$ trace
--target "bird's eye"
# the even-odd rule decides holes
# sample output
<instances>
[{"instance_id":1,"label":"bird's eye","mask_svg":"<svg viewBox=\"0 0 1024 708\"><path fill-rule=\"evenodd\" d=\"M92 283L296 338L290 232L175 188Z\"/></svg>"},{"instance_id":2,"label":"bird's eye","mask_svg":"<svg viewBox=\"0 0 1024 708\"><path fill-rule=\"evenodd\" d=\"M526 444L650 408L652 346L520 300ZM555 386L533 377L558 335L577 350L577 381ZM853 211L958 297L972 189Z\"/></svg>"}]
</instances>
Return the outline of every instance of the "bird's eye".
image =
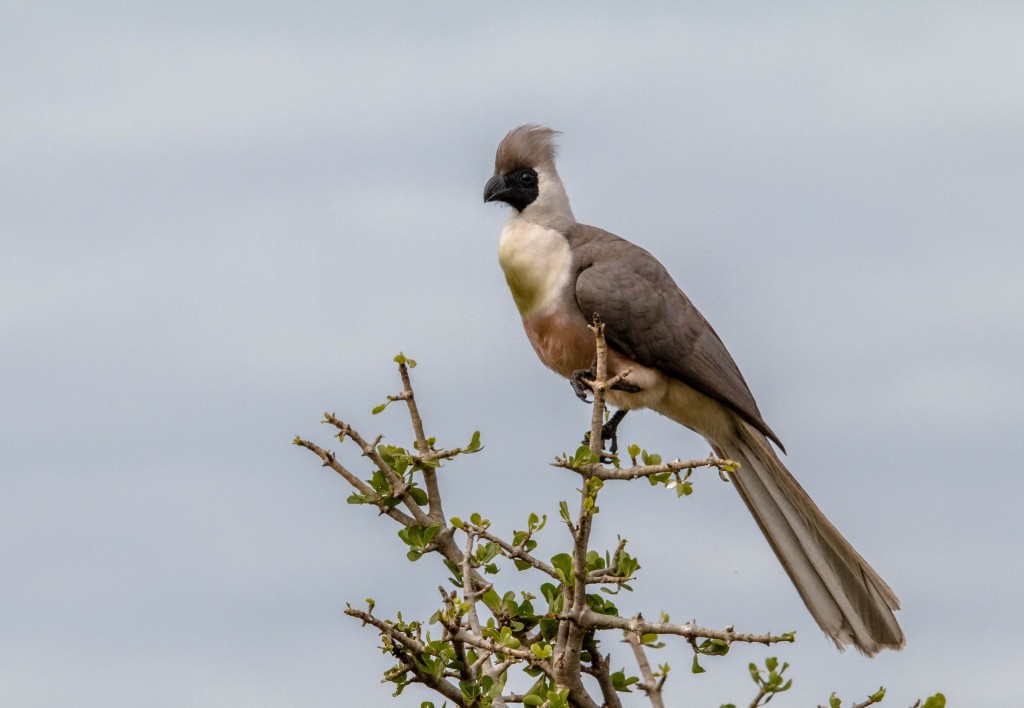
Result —
<instances>
[{"instance_id":1,"label":"bird's eye","mask_svg":"<svg viewBox=\"0 0 1024 708\"><path fill-rule=\"evenodd\" d=\"M525 187L530 187L534 186L537 182L537 176L532 172L524 172L520 174L519 180L520 184Z\"/></svg>"}]
</instances>

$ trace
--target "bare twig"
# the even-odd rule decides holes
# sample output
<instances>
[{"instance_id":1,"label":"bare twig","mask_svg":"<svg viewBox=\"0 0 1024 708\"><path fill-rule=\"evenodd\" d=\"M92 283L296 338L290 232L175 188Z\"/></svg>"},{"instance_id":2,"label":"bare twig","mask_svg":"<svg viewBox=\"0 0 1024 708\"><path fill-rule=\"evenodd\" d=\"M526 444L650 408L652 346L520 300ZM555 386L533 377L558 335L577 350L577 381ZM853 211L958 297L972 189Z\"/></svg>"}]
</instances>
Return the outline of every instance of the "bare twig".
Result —
<instances>
[{"instance_id":1,"label":"bare twig","mask_svg":"<svg viewBox=\"0 0 1024 708\"><path fill-rule=\"evenodd\" d=\"M296 437L294 443L311 451L323 460L323 466L329 467L345 479L348 483L362 494L371 498L375 493L373 489L359 478L353 474L338 461L333 453L320 447L314 443ZM398 509L380 503L375 504L381 512L407 527L416 524L416 520Z\"/></svg>"},{"instance_id":2,"label":"bare twig","mask_svg":"<svg viewBox=\"0 0 1024 708\"><path fill-rule=\"evenodd\" d=\"M884 697L885 693L884 689L869 697L867 700L851 705L851 708L863 708L880 703Z\"/></svg>"},{"instance_id":3,"label":"bare twig","mask_svg":"<svg viewBox=\"0 0 1024 708\"><path fill-rule=\"evenodd\" d=\"M662 697L662 690L665 679L663 675L660 680L655 678L649 663L639 635L631 632L624 632L625 641L630 644L642 676L643 682L639 687L645 692L654 708L664 708L664 703Z\"/></svg>"},{"instance_id":4,"label":"bare twig","mask_svg":"<svg viewBox=\"0 0 1024 708\"><path fill-rule=\"evenodd\" d=\"M403 385L402 395L407 405L412 425L415 435L417 451L424 459L430 452L422 421L415 399L406 362L402 360L399 364L399 370ZM433 468L425 465L423 470L424 484L427 490L429 514L432 520L444 523L445 518L442 506L436 473Z\"/></svg>"},{"instance_id":5,"label":"bare twig","mask_svg":"<svg viewBox=\"0 0 1024 708\"><path fill-rule=\"evenodd\" d=\"M484 528L463 522L464 530L496 544L505 551L509 558L521 560L556 580L560 579L557 573L552 567L528 553L520 546L516 546L491 533Z\"/></svg>"},{"instance_id":6,"label":"bare twig","mask_svg":"<svg viewBox=\"0 0 1024 708\"><path fill-rule=\"evenodd\" d=\"M622 708L622 704L610 675L609 657L605 657L596 647L590 647L591 665L587 673L595 677L601 690L604 701L601 708Z\"/></svg>"},{"instance_id":7,"label":"bare twig","mask_svg":"<svg viewBox=\"0 0 1024 708\"><path fill-rule=\"evenodd\" d=\"M337 428L343 436L351 438L361 450L363 455L369 458L373 463L386 477L394 492L394 496L402 501L419 525L427 526L430 522L428 517L409 495L409 486L387 463L380 454L377 448L382 436L378 436L373 442L367 442L355 428L337 418L334 414L324 412L325 421Z\"/></svg>"}]
</instances>

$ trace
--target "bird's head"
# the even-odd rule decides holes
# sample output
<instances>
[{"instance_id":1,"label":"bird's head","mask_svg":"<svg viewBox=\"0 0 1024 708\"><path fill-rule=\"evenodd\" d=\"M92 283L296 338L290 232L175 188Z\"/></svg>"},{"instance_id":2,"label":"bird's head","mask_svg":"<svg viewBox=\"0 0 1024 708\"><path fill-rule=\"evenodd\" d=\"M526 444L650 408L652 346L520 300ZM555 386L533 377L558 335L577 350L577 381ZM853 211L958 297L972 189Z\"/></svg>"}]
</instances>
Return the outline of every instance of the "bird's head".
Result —
<instances>
[{"instance_id":1,"label":"bird's head","mask_svg":"<svg viewBox=\"0 0 1024 708\"><path fill-rule=\"evenodd\" d=\"M508 133L498 146L495 159L495 173L486 183L484 191L484 202L500 201L510 205L516 212L512 218L520 217L550 227L563 230L575 223L569 202L555 166L557 151L555 137L558 132L546 127L529 124L514 129Z\"/></svg>"}]
</instances>

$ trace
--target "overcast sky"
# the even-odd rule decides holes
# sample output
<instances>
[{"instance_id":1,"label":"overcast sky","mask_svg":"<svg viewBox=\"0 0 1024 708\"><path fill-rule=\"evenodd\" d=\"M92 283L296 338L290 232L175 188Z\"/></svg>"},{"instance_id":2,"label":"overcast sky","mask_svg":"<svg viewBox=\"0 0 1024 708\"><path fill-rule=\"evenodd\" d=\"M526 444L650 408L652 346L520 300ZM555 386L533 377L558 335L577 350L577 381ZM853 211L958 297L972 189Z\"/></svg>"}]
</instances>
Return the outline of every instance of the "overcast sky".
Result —
<instances>
[{"instance_id":1,"label":"overcast sky","mask_svg":"<svg viewBox=\"0 0 1024 708\"><path fill-rule=\"evenodd\" d=\"M621 611L756 631L798 631L797 645L769 650L739 646L695 677L686 645L672 641L656 658L676 668L667 687L671 705L747 704L754 694L745 666L773 653L792 664L793 691L772 705L815 706L836 689L850 704L885 684L894 708L941 689L956 706L1016 705L1024 660L1022 495L1024 312L1024 6L1018 3L679 4L401 3L5 3L0 8L0 701L11 706L345 706L389 704L375 636L341 614L345 603L375 597L381 614L429 617L444 574L431 559L409 564L388 520L344 502L350 490L290 440L297 434L328 444L324 409L399 444L411 439L398 408L372 418L369 410L400 386L390 358L401 350L419 360L414 378L430 435L453 447L481 429L485 452L445 468L442 482L451 516L480 511L505 532L573 495L575 479L547 463L576 444L590 417L566 384L535 361L496 262L497 239L508 210L480 201L498 140L520 122L539 122L563 131L560 169L578 218L632 239L659 257L725 340L789 455L787 464L831 518L900 594L908 647L870 660L836 652L817 629L734 491L705 474L685 501L640 484L607 488L594 536L604 546L624 534L644 566ZM647 412L628 417L620 435L668 457L704 455L702 440ZM543 541L548 555L566 548L565 532L552 524ZM417 705L430 694L411 690L393 705ZM626 651L612 648L613 664L629 666Z\"/></svg>"}]
</instances>

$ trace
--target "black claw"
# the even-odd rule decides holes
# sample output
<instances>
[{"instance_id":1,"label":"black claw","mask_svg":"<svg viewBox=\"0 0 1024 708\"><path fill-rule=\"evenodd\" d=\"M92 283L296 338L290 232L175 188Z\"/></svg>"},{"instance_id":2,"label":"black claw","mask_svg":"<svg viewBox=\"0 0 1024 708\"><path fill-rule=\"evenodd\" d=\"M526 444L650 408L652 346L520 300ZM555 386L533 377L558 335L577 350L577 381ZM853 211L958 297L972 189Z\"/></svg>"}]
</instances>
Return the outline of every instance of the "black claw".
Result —
<instances>
[{"instance_id":1,"label":"black claw","mask_svg":"<svg viewBox=\"0 0 1024 708\"><path fill-rule=\"evenodd\" d=\"M594 380L594 373L590 370L580 369L572 372L569 379L571 387L578 398L585 403L591 403L587 396L593 391L588 384Z\"/></svg>"}]
</instances>

